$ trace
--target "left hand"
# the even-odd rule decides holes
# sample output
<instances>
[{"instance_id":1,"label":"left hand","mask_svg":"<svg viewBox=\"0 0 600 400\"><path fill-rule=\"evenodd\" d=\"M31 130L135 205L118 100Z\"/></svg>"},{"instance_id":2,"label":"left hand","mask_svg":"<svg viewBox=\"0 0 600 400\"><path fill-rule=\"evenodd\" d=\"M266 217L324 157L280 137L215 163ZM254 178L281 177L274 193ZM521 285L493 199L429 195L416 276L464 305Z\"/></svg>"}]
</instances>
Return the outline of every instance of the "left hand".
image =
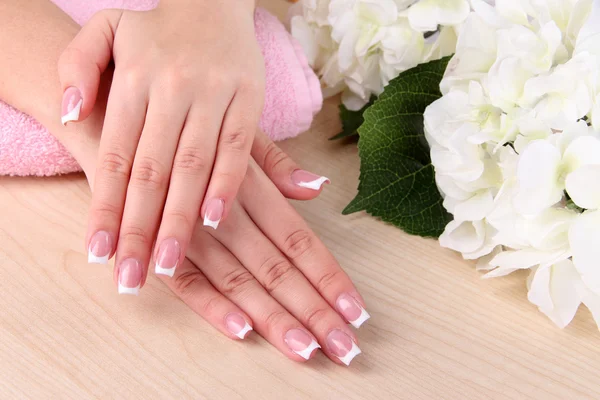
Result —
<instances>
[{"instance_id":1,"label":"left hand","mask_svg":"<svg viewBox=\"0 0 600 400\"><path fill-rule=\"evenodd\" d=\"M88 248L96 235L110 238L110 255L94 260L105 263L116 251L116 264L136 262L146 271L152 255L152 246L156 243L155 254L166 239L177 241L182 261L201 210L205 224L215 228L227 216L247 169L251 149L262 108L264 93L264 67L261 52L254 35L254 0L163 0L157 9L143 12L116 10L101 11L86 24L60 58L59 71L64 92L63 121L83 120L90 115L95 103L101 74L114 57L115 67L97 161L87 238Z\"/></svg>"}]
</instances>

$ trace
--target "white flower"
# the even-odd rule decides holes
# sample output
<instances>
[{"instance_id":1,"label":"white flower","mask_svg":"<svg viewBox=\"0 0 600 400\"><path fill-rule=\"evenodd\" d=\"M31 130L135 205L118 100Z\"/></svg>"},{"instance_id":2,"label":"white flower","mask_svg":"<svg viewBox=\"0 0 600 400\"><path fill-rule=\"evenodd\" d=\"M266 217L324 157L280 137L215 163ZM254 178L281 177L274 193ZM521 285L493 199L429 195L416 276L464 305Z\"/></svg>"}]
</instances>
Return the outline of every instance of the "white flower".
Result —
<instances>
[{"instance_id":1,"label":"white flower","mask_svg":"<svg viewBox=\"0 0 600 400\"><path fill-rule=\"evenodd\" d=\"M557 52L561 45L561 32L552 20L542 27L537 33L519 24L498 32L498 46L497 59L490 69L488 76L488 84L490 88L491 103L507 112L517 104L526 89L525 85L528 80L537 74L549 71L552 66Z\"/></svg>"},{"instance_id":2,"label":"white flower","mask_svg":"<svg viewBox=\"0 0 600 400\"><path fill-rule=\"evenodd\" d=\"M534 304L558 326L562 328L568 325L574 317L583 299L584 287L583 283L579 274L570 260L564 260L555 264L537 267L532 270L528 284L529 291L528 296L529 301Z\"/></svg>"},{"instance_id":3,"label":"white flower","mask_svg":"<svg viewBox=\"0 0 600 400\"><path fill-rule=\"evenodd\" d=\"M465 19L469 11L469 4L466 0L302 0L302 13L293 17L291 21L292 35L299 40L307 55L310 63L320 76L325 96L330 96L342 92L343 105L352 110L359 110L374 96L380 95L387 84L402 72L419 64L446 56L454 52L457 38L455 30ZM430 31L437 31L426 38Z\"/></svg>"},{"instance_id":4,"label":"white flower","mask_svg":"<svg viewBox=\"0 0 600 400\"><path fill-rule=\"evenodd\" d=\"M444 78L440 85L441 90L443 94L448 94L452 88L461 88L466 92L470 81L478 81L485 77L490 68L494 63L496 59L496 29L488 25L480 16L475 13L471 13L465 21L457 41L456 51L445 72Z\"/></svg>"},{"instance_id":5,"label":"white flower","mask_svg":"<svg viewBox=\"0 0 600 400\"><path fill-rule=\"evenodd\" d=\"M424 32L437 30L438 25L460 25L466 18L470 11L470 7L468 1L460 0L421 0L408 9L408 18L413 29Z\"/></svg>"},{"instance_id":6,"label":"white flower","mask_svg":"<svg viewBox=\"0 0 600 400\"><path fill-rule=\"evenodd\" d=\"M443 205L454 217L439 239L441 245L460 252L467 259L478 259L477 269L486 271L486 278L503 276L518 270L531 269L528 299L559 326L570 324L581 302L591 310L596 322L600 325L600 0L470 0L473 10L459 30L456 53L449 64L440 86L443 96L429 106L424 115L425 136L429 144L436 182L444 200Z\"/></svg>"},{"instance_id":7,"label":"white flower","mask_svg":"<svg viewBox=\"0 0 600 400\"><path fill-rule=\"evenodd\" d=\"M582 191L576 192L580 187L578 175L573 178L571 174L577 171L580 166L600 164L600 141L596 137L587 135L588 129L586 122L580 122L571 129L581 133L561 151L558 145L549 140L542 140L534 141L526 147L520 157L517 173L518 181L518 192L514 199L514 204L520 214L529 215L536 215L545 209L554 205L563 199L565 189L568 181L574 179L570 184L575 190L577 196ZM593 188L593 184L588 183L587 188ZM568 187L566 192L570 193Z\"/></svg>"},{"instance_id":8,"label":"white flower","mask_svg":"<svg viewBox=\"0 0 600 400\"><path fill-rule=\"evenodd\" d=\"M599 65L596 58L587 53L579 53L566 63L558 66L552 72L528 79L524 87L524 95L520 102L522 107L533 108L539 119L545 122L553 129L563 130L570 124L585 116L591 111L593 100L593 93L592 89L596 84Z\"/></svg>"},{"instance_id":9,"label":"white flower","mask_svg":"<svg viewBox=\"0 0 600 400\"><path fill-rule=\"evenodd\" d=\"M448 224L444 232L439 239L442 246L462 253L465 258L470 259L475 259L489 254L496 247L492 240L494 232L493 228L484 221L462 221L454 220Z\"/></svg>"}]
</instances>

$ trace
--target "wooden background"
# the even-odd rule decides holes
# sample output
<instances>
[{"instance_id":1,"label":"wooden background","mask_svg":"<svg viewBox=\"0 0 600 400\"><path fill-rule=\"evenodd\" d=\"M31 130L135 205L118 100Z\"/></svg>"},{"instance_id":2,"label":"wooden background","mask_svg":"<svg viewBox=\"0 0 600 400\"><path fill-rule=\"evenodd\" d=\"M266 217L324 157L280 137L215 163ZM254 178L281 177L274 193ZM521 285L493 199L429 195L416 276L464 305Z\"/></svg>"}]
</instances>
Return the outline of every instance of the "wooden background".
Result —
<instances>
[{"instance_id":1,"label":"wooden background","mask_svg":"<svg viewBox=\"0 0 600 400\"><path fill-rule=\"evenodd\" d=\"M284 149L306 168L329 176L333 182L316 201L295 205L341 262L366 299L372 318L359 332L363 354L348 368L338 367L322 355L302 366L285 358L255 333L243 343L225 338L186 307L153 275L139 298L118 296L109 267L87 265L83 239L90 193L82 176L41 179L0 178L0 399L116 398L163 399L490 399L600 399L600 334L587 310L581 310L573 324L561 332L526 299L525 275L519 274L496 280L482 280L472 264L434 242L409 236L366 215L341 216L340 212L355 193L359 166L356 145L327 142L326 138L339 131L335 102L328 102L309 133L283 144ZM265 0L262 4L282 17L288 5L281 0Z\"/></svg>"}]
</instances>

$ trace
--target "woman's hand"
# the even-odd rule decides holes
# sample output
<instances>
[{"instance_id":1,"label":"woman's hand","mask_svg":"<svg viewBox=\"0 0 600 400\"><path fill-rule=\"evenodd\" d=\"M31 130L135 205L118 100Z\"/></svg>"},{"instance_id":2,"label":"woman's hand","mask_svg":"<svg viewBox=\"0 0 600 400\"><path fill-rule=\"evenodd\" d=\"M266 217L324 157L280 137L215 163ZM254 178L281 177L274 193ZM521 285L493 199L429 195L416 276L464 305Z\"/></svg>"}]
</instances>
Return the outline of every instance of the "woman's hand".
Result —
<instances>
[{"instance_id":1,"label":"woman's hand","mask_svg":"<svg viewBox=\"0 0 600 400\"><path fill-rule=\"evenodd\" d=\"M193 263L185 262L176 270L172 279L163 277L163 281L195 311L219 330L232 338L244 338L252 328L289 358L304 362L321 346L326 355L337 363L349 364L354 357L360 353L356 337L345 323L350 322L357 328L369 318L362 299L353 284L332 255L258 166L252 163L228 219L217 232L198 225L187 255ZM135 279L127 282L132 288L138 284ZM115 279L119 282L119 270L115 269Z\"/></svg>"},{"instance_id":2,"label":"woman's hand","mask_svg":"<svg viewBox=\"0 0 600 400\"><path fill-rule=\"evenodd\" d=\"M63 54L59 63L61 81L64 92L63 122L84 120L93 110L101 74L114 56L115 70L108 102L97 162L87 241L90 250L100 241L106 244L109 252L99 257L90 252L90 261L105 263L116 251L116 265L138 263L145 276L155 242L154 256L159 260L162 252L178 252L178 261L182 261L200 212L205 224L215 228L228 214L244 176L263 104L264 88L264 69L262 56L254 34L254 2L250 0L164 0L157 9L145 12L110 10L100 12L85 26ZM158 272L169 274L168 270L156 268Z\"/></svg>"}]
</instances>

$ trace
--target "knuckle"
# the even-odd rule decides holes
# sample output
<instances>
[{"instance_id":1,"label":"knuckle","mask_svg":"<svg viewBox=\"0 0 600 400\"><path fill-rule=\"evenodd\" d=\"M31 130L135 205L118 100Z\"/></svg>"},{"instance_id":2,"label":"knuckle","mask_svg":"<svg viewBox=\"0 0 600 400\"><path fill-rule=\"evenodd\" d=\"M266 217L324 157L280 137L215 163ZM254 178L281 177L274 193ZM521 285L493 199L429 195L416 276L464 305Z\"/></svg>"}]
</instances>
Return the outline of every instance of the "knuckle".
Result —
<instances>
[{"instance_id":1,"label":"knuckle","mask_svg":"<svg viewBox=\"0 0 600 400\"><path fill-rule=\"evenodd\" d=\"M221 284L221 292L227 296L231 296L235 293L238 293L244 290L254 279L252 275L248 271L244 269L236 269L226 274L223 278Z\"/></svg>"},{"instance_id":2,"label":"knuckle","mask_svg":"<svg viewBox=\"0 0 600 400\"><path fill-rule=\"evenodd\" d=\"M278 326L284 321L287 316L286 312L282 310L275 310L270 312L265 316L264 323L272 330L276 330L277 326Z\"/></svg>"},{"instance_id":3,"label":"knuckle","mask_svg":"<svg viewBox=\"0 0 600 400\"><path fill-rule=\"evenodd\" d=\"M238 129L228 132L224 133L223 138L223 142L226 147L231 150L238 152L243 152L249 148L250 140L250 136L245 129Z\"/></svg>"},{"instance_id":4,"label":"knuckle","mask_svg":"<svg viewBox=\"0 0 600 400\"><path fill-rule=\"evenodd\" d=\"M174 208L169 210L165 212L163 219L165 221L170 221L171 226L177 227L178 232L191 232L194 225L192 222L197 220L197 215L200 213L197 210L196 213L191 212L187 212L183 210L178 208Z\"/></svg>"},{"instance_id":5,"label":"knuckle","mask_svg":"<svg viewBox=\"0 0 600 400\"><path fill-rule=\"evenodd\" d=\"M275 256L269 258L263 262L259 270L263 277L263 284L268 293L272 294L284 282L292 277L296 270L292 264L287 260L279 256Z\"/></svg>"},{"instance_id":6,"label":"knuckle","mask_svg":"<svg viewBox=\"0 0 600 400\"><path fill-rule=\"evenodd\" d=\"M304 316L305 326L309 327L313 327L317 325L321 321L325 319L329 314L329 310L322 308L312 308L304 311Z\"/></svg>"},{"instance_id":7,"label":"knuckle","mask_svg":"<svg viewBox=\"0 0 600 400\"><path fill-rule=\"evenodd\" d=\"M107 174L115 177L124 179L128 179L130 174L131 168L131 162L116 152L110 152L104 155L100 163L100 167L101 171Z\"/></svg>"},{"instance_id":8,"label":"knuckle","mask_svg":"<svg viewBox=\"0 0 600 400\"><path fill-rule=\"evenodd\" d=\"M260 80L248 78L245 77L241 79L240 86L244 91L252 95L260 96L264 89L264 83Z\"/></svg>"},{"instance_id":9,"label":"knuckle","mask_svg":"<svg viewBox=\"0 0 600 400\"><path fill-rule=\"evenodd\" d=\"M206 73L206 79L205 83L208 90L211 91L207 93L213 93L217 91L223 91L223 88L230 85L228 75L225 71L214 69Z\"/></svg>"},{"instance_id":10,"label":"knuckle","mask_svg":"<svg viewBox=\"0 0 600 400\"><path fill-rule=\"evenodd\" d=\"M343 276L342 271L338 268L334 268L334 270L323 274L324 275L320 276L316 283L316 289L321 293L325 293L328 289L341 280Z\"/></svg>"},{"instance_id":11,"label":"knuckle","mask_svg":"<svg viewBox=\"0 0 600 400\"><path fill-rule=\"evenodd\" d=\"M101 203L94 205L91 211L92 214L99 215L101 219L105 221L108 220L120 220L122 213L122 208L112 203L105 202L101 202Z\"/></svg>"},{"instance_id":12,"label":"knuckle","mask_svg":"<svg viewBox=\"0 0 600 400\"><path fill-rule=\"evenodd\" d=\"M206 300L201 304L200 311L202 316L207 317L216 314L220 308L220 306L222 299L219 295L212 295ZM197 288L197 284L193 287ZM196 293L198 291L192 291ZM203 277L202 279L207 279Z\"/></svg>"},{"instance_id":13,"label":"knuckle","mask_svg":"<svg viewBox=\"0 0 600 400\"><path fill-rule=\"evenodd\" d=\"M197 293L200 287L206 284L206 278L197 270L190 270L175 276L173 283L175 291L179 296L184 297Z\"/></svg>"},{"instance_id":14,"label":"knuckle","mask_svg":"<svg viewBox=\"0 0 600 400\"><path fill-rule=\"evenodd\" d=\"M70 46L64 50L61 54L59 58L59 63L58 61L59 68L64 66L75 65L79 64L85 60L85 56L81 49L74 47Z\"/></svg>"},{"instance_id":15,"label":"knuckle","mask_svg":"<svg viewBox=\"0 0 600 400\"><path fill-rule=\"evenodd\" d=\"M145 73L143 69L137 66L130 66L126 67L122 73L122 77L124 85L131 90L138 90L145 78Z\"/></svg>"},{"instance_id":16,"label":"knuckle","mask_svg":"<svg viewBox=\"0 0 600 400\"><path fill-rule=\"evenodd\" d=\"M151 244L151 241L147 231L137 226L129 226L121 228L120 237L119 241L126 243L135 243L145 248L149 248Z\"/></svg>"},{"instance_id":17,"label":"knuckle","mask_svg":"<svg viewBox=\"0 0 600 400\"><path fill-rule=\"evenodd\" d=\"M193 81L192 76L188 68L181 62L176 62L171 65L163 69L162 74L163 89L164 89L168 95L169 93L175 96L179 96L182 90L188 90Z\"/></svg>"},{"instance_id":18,"label":"knuckle","mask_svg":"<svg viewBox=\"0 0 600 400\"><path fill-rule=\"evenodd\" d=\"M292 259L296 259L302 256L308 252L312 250L314 243L314 239L312 234L306 230L300 229L295 231L288 235L284 242L283 247L285 254Z\"/></svg>"},{"instance_id":19,"label":"knuckle","mask_svg":"<svg viewBox=\"0 0 600 400\"><path fill-rule=\"evenodd\" d=\"M178 150L174 161L173 170L191 174L198 174L201 172L208 170L208 162L204 157L199 154L203 154L202 153L199 148L193 147L183 147Z\"/></svg>"},{"instance_id":20,"label":"knuckle","mask_svg":"<svg viewBox=\"0 0 600 400\"><path fill-rule=\"evenodd\" d=\"M137 160L132 171L131 178L132 182L153 189L160 189L165 187L167 183L167 175L164 171L164 169L159 161L150 157L144 157L138 160Z\"/></svg>"},{"instance_id":21,"label":"knuckle","mask_svg":"<svg viewBox=\"0 0 600 400\"><path fill-rule=\"evenodd\" d=\"M264 153L262 165L265 171L274 171L289 158L287 154L282 150L273 142L269 142Z\"/></svg>"}]
</instances>

